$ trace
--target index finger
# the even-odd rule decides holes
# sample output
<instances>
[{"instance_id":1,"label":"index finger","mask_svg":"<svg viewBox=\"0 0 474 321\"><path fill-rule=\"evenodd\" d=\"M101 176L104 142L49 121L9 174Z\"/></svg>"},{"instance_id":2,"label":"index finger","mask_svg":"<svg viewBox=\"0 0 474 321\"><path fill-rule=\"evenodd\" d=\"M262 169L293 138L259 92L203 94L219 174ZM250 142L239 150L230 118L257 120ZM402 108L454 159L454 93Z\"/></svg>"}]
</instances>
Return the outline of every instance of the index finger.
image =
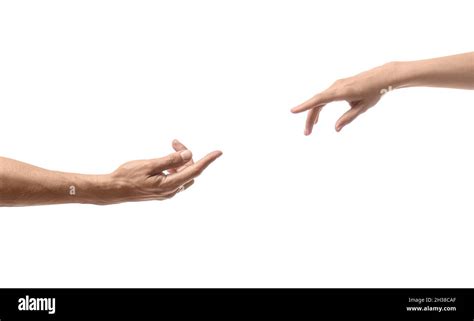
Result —
<instances>
[{"instance_id":1,"label":"index finger","mask_svg":"<svg viewBox=\"0 0 474 321\"><path fill-rule=\"evenodd\" d=\"M318 94L317 94L310 99L303 103L291 109L291 112L296 113L298 113L306 111L310 109L315 108L320 106L340 99L333 91L328 89L328 90L322 92Z\"/></svg>"},{"instance_id":2,"label":"index finger","mask_svg":"<svg viewBox=\"0 0 474 321\"><path fill-rule=\"evenodd\" d=\"M177 173L166 176L165 180L163 184L173 186L180 186L185 184L201 174L209 165L222 155L222 151L215 151L210 153L194 164L187 167L181 171Z\"/></svg>"}]
</instances>

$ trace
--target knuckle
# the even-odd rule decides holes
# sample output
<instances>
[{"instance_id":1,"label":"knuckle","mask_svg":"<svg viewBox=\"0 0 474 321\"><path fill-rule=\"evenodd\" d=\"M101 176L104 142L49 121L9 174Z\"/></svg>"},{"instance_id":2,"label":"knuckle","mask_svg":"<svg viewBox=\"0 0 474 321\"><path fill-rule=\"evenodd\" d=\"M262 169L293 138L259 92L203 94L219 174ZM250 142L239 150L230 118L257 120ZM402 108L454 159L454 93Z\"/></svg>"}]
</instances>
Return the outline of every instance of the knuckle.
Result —
<instances>
[{"instance_id":1,"label":"knuckle","mask_svg":"<svg viewBox=\"0 0 474 321\"><path fill-rule=\"evenodd\" d=\"M345 79L341 78L339 80L338 78L335 82L334 80L334 83L331 85L335 87L342 85L344 81L344 80Z\"/></svg>"},{"instance_id":2,"label":"knuckle","mask_svg":"<svg viewBox=\"0 0 474 321\"><path fill-rule=\"evenodd\" d=\"M342 90L345 96L346 95L350 97L353 96L357 94L357 90L354 86L350 85L345 85Z\"/></svg>"},{"instance_id":3,"label":"knuckle","mask_svg":"<svg viewBox=\"0 0 474 321\"><path fill-rule=\"evenodd\" d=\"M174 164L177 163L178 159L177 155L175 154L171 154L173 155L170 155L166 158L164 163L169 166Z\"/></svg>"},{"instance_id":4,"label":"knuckle","mask_svg":"<svg viewBox=\"0 0 474 321\"><path fill-rule=\"evenodd\" d=\"M345 79L337 79L331 87L335 95L340 96L353 96L357 94L357 89L353 82L349 79L347 78L343 78Z\"/></svg>"}]
</instances>

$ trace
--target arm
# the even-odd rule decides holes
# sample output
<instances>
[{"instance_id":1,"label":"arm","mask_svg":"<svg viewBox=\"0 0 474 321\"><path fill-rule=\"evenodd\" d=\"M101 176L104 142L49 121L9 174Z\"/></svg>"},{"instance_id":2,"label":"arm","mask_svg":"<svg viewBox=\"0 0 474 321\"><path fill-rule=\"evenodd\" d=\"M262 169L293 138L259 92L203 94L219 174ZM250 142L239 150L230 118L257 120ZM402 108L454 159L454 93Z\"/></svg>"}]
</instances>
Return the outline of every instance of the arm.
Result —
<instances>
[{"instance_id":1,"label":"arm","mask_svg":"<svg viewBox=\"0 0 474 321\"><path fill-rule=\"evenodd\" d=\"M176 152L162 158L147 160L133 161L126 163L110 174L98 175L89 175L51 171L7 158L0 157L0 206L15 206L38 205L69 203L85 203L102 205L133 201L162 200L170 198L180 191L187 188L193 184L195 178L209 165L223 153L217 151L209 154L195 164L192 159L192 153L183 145L175 139L173 146Z\"/></svg>"},{"instance_id":2,"label":"arm","mask_svg":"<svg viewBox=\"0 0 474 321\"><path fill-rule=\"evenodd\" d=\"M474 52L451 56L418 61L393 63L397 73L399 74L398 87L411 87L415 86L438 87L465 89L474 90Z\"/></svg>"},{"instance_id":3,"label":"arm","mask_svg":"<svg viewBox=\"0 0 474 321\"><path fill-rule=\"evenodd\" d=\"M318 120L321 109L330 102L346 100L351 107L346 113L342 115L336 123L336 130L340 131L343 127L351 122L361 114L378 103L383 94L391 90L406 87L422 86L431 87L440 87L466 89L474 89L474 52L451 56L410 62L392 62L348 78L338 80L326 90L316 95L307 101L292 109L292 112L297 113L308 111L305 129L305 135L309 135Z\"/></svg>"}]
</instances>

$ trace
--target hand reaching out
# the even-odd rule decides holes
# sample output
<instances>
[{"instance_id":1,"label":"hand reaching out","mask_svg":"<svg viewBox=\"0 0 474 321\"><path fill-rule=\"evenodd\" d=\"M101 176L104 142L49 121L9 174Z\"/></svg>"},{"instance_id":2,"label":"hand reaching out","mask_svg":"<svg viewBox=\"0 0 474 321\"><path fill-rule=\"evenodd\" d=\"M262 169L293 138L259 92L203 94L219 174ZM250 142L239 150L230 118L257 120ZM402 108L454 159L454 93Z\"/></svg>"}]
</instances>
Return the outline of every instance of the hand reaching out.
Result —
<instances>
[{"instance_id":1,"label":"hand reaching out","mask_svg":"<svg viewBox=\"0 0 474 321\"><path fill-rule=\"evenodd\" d=\"M345 101L349 103L350 109L340 117L336 123L336 130L340 131L343 127L350 123L360 115L378 103L384 93L397 88L416 86L439 87L465 89L474 89L474 52L425 60L402 62L392 62L348 78L338 80L328 88L305 102L292 109L293 114L308 111L304 135L311 134L313 127L318 121L321 110L326 104L336 101Z\"/></svg>"},{"instance_id":2,"label":"hand reaching out","mask_svg":"<svg viewBox=\"0 0 474 321\"><path fill-rule=\"evenodd\" d=\"M192 158L192 153L181 143L177 140L174 140L172 145L176 152L162 158L127 162L111 174L109 178L110 182L114 182L118 185L114 188L118 202L129 201L161 200L168 199L174 196L179 192L188 188L194 183L194 179L198 176L214 161L222 154L220 151L211 152L195 164Z\"/></svg>"},{"instance_id":3,"label":"hand reaching out","mask_svg":"<svg viewBox=\"0 0 474 321\"><path fill-rule=\"evenodd\" d=\"M308 111L304 134L307 135L311 134L313 127L318 121L320 112L326 104L337 101L348 101L350 109L341 116L336 123L335 129L339 131L345 126L370 108L377 104L383 94L392 88L396 86L396 80L394 76L393 65L387 64L348 78L338 80L325 90L317 94L305 102L292 109L293 114Z\"/></svg>"},{"instance_id":4,"label":"hand reaching out","mask_svg":"<svg viewBox=\"0 0 474 321\"><path fill-rule=\"evenodd\" d=\"M130 161L122 165L112 173L101 175L90 175L60 172L48 170L10 159L0 157L0 206L16 206L73 203L84 203L104 205L134 201L161 200L169 199L179 192L188 188L194 183L195 178L201 174L204 170L222 154L219 150L210 153L195 163L192 158L192 153L182 144L176 140L172 144L175 152L163 157L155 159Z\"/></svg>"}]
</instances>

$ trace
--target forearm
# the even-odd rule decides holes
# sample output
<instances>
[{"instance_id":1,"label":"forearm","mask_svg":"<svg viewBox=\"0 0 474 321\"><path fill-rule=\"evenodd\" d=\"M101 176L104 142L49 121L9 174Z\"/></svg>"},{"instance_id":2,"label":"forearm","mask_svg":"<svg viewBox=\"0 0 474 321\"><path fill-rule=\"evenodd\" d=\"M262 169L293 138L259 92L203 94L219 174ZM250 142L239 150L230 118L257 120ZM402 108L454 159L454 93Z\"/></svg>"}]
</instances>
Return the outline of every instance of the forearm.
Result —
<instances>
[{"instance_id":1,"label":"forearm","mask_svg":"<svg viewBox=\"0 0 474 321\"><path fill-rule=\"evenodd\" d=\"M106 176L98 175L88 175L51 171L7 158L0 157L0 206L21 206L72 203L80 203L105 204L111 201L110 196L107 192L110 189L107 184Z\"/></svg>"},{"instance_id":2,"label":"forearm","mask_svg":"<svg viewBox=\"0 0 474 321\"><path fill-rule=\"evenodd\" d=\"M192 153L179 140L174 140L172 144L175 152L163 157L154 159L130 161L123 164L110 174L100 175L89 175L51 171L7 158L0 157L0 206L18 206L75 203L84 203L102 205L140 201L165 200L174 197L177 193L190 187L196 178L213 162L223 154L219 151L211 152L195 163L192 157Z\"/></svg>"},{"instance_id":3,"label":"forearm","mask_svg":"<svg viewBox=\"0 0 474 321\"><path fill-rule=\"evenodd\" d=\"M464 89L474 89L474 52L457 55L417 61L399 62L394 63L396 71L394 74L394 86L398 88L418 86L455 88Z\"/></svg>"}]
</instances>

